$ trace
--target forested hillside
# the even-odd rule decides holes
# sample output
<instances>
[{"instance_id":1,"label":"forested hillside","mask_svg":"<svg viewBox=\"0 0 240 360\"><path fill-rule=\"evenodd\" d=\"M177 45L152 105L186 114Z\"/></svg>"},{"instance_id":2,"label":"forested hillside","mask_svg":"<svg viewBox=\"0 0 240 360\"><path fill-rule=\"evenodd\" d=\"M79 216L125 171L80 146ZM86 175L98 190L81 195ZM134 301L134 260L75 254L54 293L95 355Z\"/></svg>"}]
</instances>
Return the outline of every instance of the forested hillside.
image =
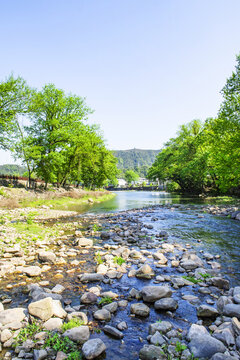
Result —
<instances>
[{"instance_id":1,"label":"forested hillside","mask_svg":"<svg viewBox=\"0 0 240 360\"><path fill-rule=\"evenodd\" d=\"M151 167L155 159L159 152L159 150L149 150L135 149L132 149L128 150L114 150L113 153L116 156L118 160L117 167L123 172L127 170L133 170L138 173L140 177L145 177L148 171L149 167Z\"/></svg>"},{"instance_id":2,"label":"forested hillside","mask_svg":"<svg viewBox=\"0 0 240 360\"><path fill-rule=\"evenodd\" d=\"M27 168L23 166L17 165L8 164L4 165L0 165L0 174L5 175L11 175L22 176L27 170Z\"/></svg>"}]
</instances>

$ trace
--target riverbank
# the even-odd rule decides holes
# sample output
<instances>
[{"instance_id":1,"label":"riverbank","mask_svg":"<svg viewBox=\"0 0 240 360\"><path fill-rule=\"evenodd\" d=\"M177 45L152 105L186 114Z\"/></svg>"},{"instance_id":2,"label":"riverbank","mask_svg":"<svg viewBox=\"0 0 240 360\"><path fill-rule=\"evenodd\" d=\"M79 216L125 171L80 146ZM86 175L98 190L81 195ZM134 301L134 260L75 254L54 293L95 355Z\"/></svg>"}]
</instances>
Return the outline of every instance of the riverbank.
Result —
<instances>
[{"instance_id":1,"label":"riverbank","mask_svg":"<svg viewBox=\"0 0 240 360\"><path fill-rule=\"evenodd\" d=\"M61 188L53 188L47 191L41 190L28 190L21 188L16 188L0 187L0 208L4 208L11 209L22 207L28 207L37 208L42 206L52 208L52 209L65 208L72 205L78 205L91 204L103 202L110 199L116 195L105 190L88 191L80 189L74 188L67 189Z\"/></svg>"},{"instance_id":2,"label":"riverbank","mask_svg":"<svg viewBox=\"0 0 240 360\"><path fill-rule=\"evenodd\" d=\"M63 213L55 211L55 219L50 220L48 209L41 209L41 213L33 215L30 209L16 209L4 214L2 209L0 233L2 255L0 268L1 282L0 298L2 302L0 316L2 345L7 352L1 354L4 359L22 359L34 357L34 359L79 359L82 352L87 359L95 358L104 359L178 359L239 359L240 331L239 287L230 288L230 282L221 273L221 257L217 254L210 254L191 244L184 243L173 238L163 226L161 231L154 231L154 223L164 224L163 216L166 211L179 212L178 206L167 205L127 211L114 214L80 216L73 212ZM43 235L43 228L46 232L43 237L32 238L29 233L19 239L19 233L9 231L13 227L18 232L17 226L27 226L30 232L33 225L39 227L38 234ZM196 220L204 220L201 214L196 214ZM70 347L66 346L69 341L73 341Z\"/></svg>"}]
</instances>

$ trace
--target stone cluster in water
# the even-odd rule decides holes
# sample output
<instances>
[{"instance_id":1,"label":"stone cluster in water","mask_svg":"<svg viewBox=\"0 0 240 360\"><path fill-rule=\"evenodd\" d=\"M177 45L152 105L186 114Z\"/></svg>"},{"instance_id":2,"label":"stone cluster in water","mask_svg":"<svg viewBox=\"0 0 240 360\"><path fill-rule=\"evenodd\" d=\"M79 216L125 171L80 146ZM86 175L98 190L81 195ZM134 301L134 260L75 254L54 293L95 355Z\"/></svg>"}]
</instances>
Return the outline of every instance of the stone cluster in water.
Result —
<instances>
[{"instance_id":1,"label":"stone cluster in water","mask_svg":"<svg viewBox=\"0 0 240 360\"><path fill-rule=\"evenodd\" d=\"M63 351L44 346L49 331L59 334L61 338L67 337L78 345L85 359L103 358L152 360L157 359L193 359L232 360L240 358L240 287L230 288L229 281L220 274L219 256L204 252L197 254L191 246L173 242L165 230L154 233L152 223L159 220L157 208L128 211L113 215L106 215L91 217L87 220L90 224L85 232L76 229L74 236L64 234L53 249L49 249L49 244L41 243L31 249L31 260L39 264L29 265L16 243L5 247L5 260L0 263L0 272L3 278L10 273L26 274L25 284L27 285L25 298L21 307L11 307L11 298L5 298L0 305L0 337L3 348L8 350L3 356L4 360L12 359L16 360L25 359L67 359L68 355ZM69 277L75 275L74 284L82 287L78 305L72 303L67 291L68 283L61 284L56 281L64 276L62 272L55 269L68 264L72 267L65 272ZM40 329L33 337L23 341L12 349L21 330L36 321ZM139 326L139 332L133 335L138 338L137 351L125 353L121 356L121 346L131 342L131 328L135 320ZM95 260L95 268L88 272L83 263L77 256L81 255L82 259L92 254ZM82 325L63 331L63 324L77 318ZM35 283L30 280L43 275L51 279ZM145 222L146 217L152 221ZM50 270L55 278L51 278ZM79 221L74 225L79 227ZM27 278L31 283L27 284Z\"/></svg>"}]
</instances>

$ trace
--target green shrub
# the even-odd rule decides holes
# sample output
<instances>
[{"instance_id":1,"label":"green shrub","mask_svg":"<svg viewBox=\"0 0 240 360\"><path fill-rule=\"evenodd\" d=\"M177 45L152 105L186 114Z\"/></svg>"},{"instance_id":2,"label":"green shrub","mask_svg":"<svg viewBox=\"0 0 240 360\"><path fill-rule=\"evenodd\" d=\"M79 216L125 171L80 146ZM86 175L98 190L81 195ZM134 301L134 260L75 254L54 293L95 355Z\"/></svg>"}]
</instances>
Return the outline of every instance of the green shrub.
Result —
<instances>
[{"instance_id":1,"label":"green shrub","mask_svg":"<svg viewBox=\"0 0 240 360\"><path fill-rule=\"evenodd\" d=\"M113 260L115 262L113 263L117 263L120 267L124 262L125 264L125 260L121 257L118 257L116 255Z\"/></svg>"},{"instance_id":2,"label":"green shrub","mask_svg":"<svg viewBox=\"0 0 240 360\"><path fill-rule=\"evenodd\" d=\"M111 297L107 296L105 297L104 297L99 301L99 305L103 305L112 303L113 299Z\"/></svg>"}]
</instances>

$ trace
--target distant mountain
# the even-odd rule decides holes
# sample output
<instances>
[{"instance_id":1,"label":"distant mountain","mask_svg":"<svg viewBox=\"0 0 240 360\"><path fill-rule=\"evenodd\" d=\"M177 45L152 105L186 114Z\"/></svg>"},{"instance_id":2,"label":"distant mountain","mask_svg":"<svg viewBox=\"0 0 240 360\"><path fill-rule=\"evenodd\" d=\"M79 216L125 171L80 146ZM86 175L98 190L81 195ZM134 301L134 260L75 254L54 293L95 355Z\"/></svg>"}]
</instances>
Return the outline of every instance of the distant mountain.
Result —
<instances>
[{"instance_id":1,"label":"distant mountain","mask_svg":"<svg viewBox=\"0 0 240 360\"><path fill-rule=\"evenodd\" d=\"M149 150L135 149L132 149L128 150L113 150L113 154L117 157L118 161L117 165L118 169L122 170L122 172L131 169L137 172L141 177L145 177L149 168L153 163L160 150Z\"/></svg>"},{"instance_id":2,"label":"distant mountain","mask_svg":"<svg viewBox=\"0 0 240 360\"><path fill-rule=\"evenodd\" d=\"M0 174L3 175L11 175L22 176L27 170L27 168L23 166L17 165L5 164L7 165L0 165Z\"/></svg>"}]
</instances>

